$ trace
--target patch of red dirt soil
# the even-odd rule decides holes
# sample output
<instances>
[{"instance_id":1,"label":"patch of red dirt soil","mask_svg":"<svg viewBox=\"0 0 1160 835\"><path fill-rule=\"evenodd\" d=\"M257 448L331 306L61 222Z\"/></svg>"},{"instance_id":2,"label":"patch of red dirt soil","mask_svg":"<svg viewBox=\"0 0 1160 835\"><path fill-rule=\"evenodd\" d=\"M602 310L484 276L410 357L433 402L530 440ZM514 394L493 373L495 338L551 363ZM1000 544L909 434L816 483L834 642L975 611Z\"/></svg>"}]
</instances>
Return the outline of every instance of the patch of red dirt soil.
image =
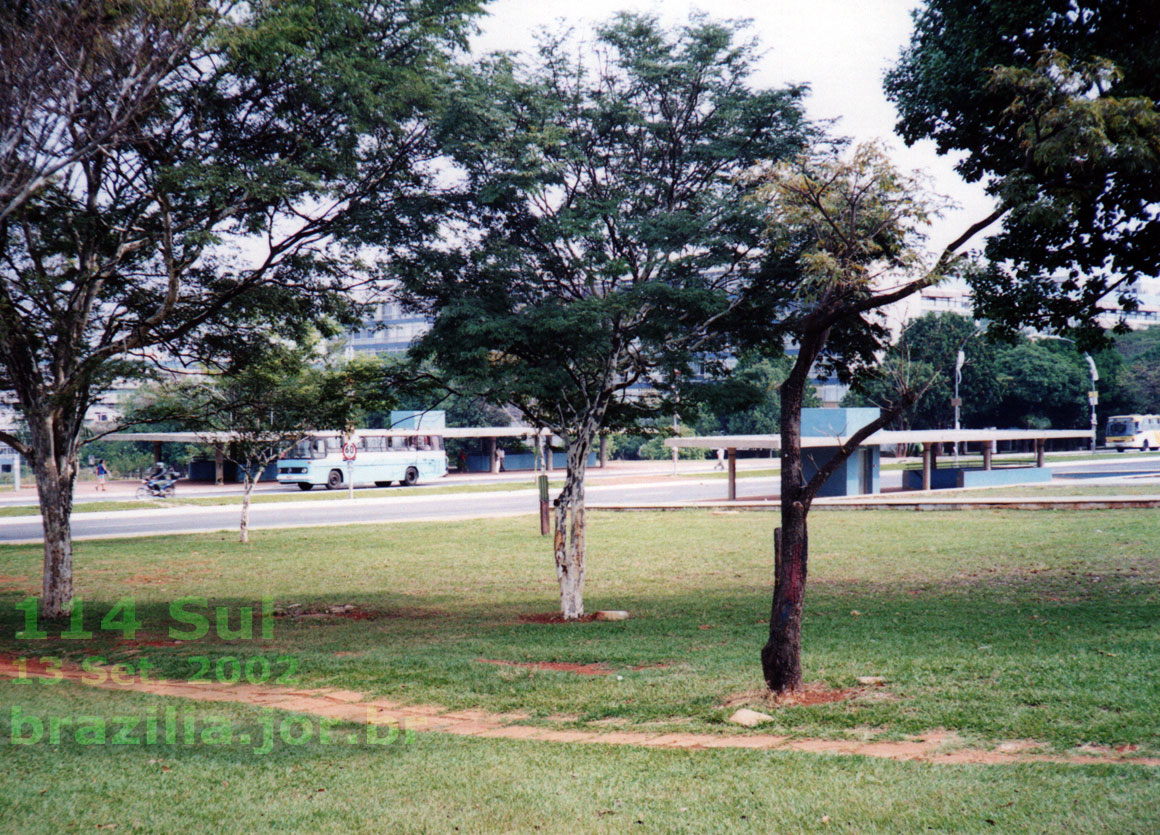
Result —
<instances>
[{"instance_id":1,"label":"patch of red dirt soil","mask_svg":"<svg viewBox=\"0 0 1160 835\"><path fill-rule=\"evenodd\" d=\"M568 672L583 675L609 675L613 670L602 664L579 664L563 662L517 662L491 659L477 658L477 662L503 666L511 666L532 669Z\"/></svg>"},{"instance_id":2,"label":"patch of red dirt soil","mask_svg":"<svg viewBox=\"0 0 1160 835\"><path fill-rule=\"evenodd\" d=\"M767 690L757 690L738 693L725 700L723 704L726 707L740 707L759 703L765 707L809 706L837 702L854 698L865 693L864 689L833 689L822 683L805 683L801 690L776 696Z\"/></svg>"},{"instance_id":3,"label":"patch of red dirt soil","mask_svg":"<svg viewBox=\"0 0 1160 835\"><path fill-rule=\"evenodd\" d=\"M768 701L779 706L807 706L830 703L848 700L859 694L857 689L832 689L821 683L807 683L801 690L776 696L770 696Z\"/></svg>"},{"instance_id":4,"label":"patch of red dirt soil","mask_svg":"<svg viewBox=\"0 0 1160 835\"><path fill-rule=\"evenodd\" d=\"M586 614L578 619L569 621L564 619L562 615L558 612L553 613L527 614L519 616L518 620L522 623L553 624L568 624L593 622L597 619L594 613Z\"/></svg>"}]
</instances>

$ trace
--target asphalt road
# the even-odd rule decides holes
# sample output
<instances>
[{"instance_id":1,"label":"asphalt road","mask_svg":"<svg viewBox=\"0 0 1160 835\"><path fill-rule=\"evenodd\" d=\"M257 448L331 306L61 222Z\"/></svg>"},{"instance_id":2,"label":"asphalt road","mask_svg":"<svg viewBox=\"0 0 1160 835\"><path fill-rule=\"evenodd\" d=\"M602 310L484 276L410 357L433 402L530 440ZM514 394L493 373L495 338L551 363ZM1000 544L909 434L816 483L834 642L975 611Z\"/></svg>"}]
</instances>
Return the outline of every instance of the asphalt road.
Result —
<instances>
[{"instance_id":1,"label":"asphalt road","mask_svg":"<svg viewBox=\"0 0 1160 835\"><path fill-rule=\"evenodd\" d=\"M538 491L528 488L509 491L425 495L421 488L396 488L398 495L366 497L349 500L312 500L252 504L250 522L251 529L425 520L444 520L538 513ZM72 521L74 539L237 529L239 521L239 506L159 506L155 508L129 511L73 514ZM722 480L681 479L664 483L587 487L586 495L588 502L638 501L642 502L715 499L725 497L726 483ZM39 520L29 517L0 518L0 543L39 540L42 534ZM776 478L741 479L743 496L776 490Z\"/></svg>"},{"instance_id":2,"label":"asphalt road","mask_svg":"<svg viewBox=\"0 0 1160 835\"><path fill-rule=\"evenodd\" d=\"M251 527L255 529L283 527L338 525L414 520L443 520L537 513L537 492L514 484L512 491L429 494L422 488L394 488L390 496L356 496L355 500L308 500L251 505ZM156 508L106 513L74 513L73 532L76 539L190 532L229 531L238 528L239 506L176 506L160 504ZM641 483L602 485L594 478L585 491L589 503L700 501L725 498L726 484L722 479L672 478ZM1153 460L1127 459L1053 465L1055 479L1079 482L1095 478L1160 475L1160 454ZM0 517L0 542L40 541L42 533L38 517ZM738 494L743 498L773 495L777 489L777 477L738 479ZM900 485L901 472L888 469L882 475L884 488Z\"/></svg>"}]
</instances>

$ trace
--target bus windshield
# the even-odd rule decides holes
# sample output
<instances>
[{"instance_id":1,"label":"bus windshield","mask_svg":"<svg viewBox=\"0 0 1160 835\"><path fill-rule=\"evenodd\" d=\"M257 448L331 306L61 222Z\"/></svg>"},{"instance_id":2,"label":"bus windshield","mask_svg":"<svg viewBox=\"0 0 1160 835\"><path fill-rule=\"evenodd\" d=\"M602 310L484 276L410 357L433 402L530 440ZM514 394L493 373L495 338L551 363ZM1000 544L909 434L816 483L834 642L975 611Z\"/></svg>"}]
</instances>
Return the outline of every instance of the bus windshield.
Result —
<instances>
[{"instance_id":1,"label":"bus windshield","mask_svg":"<svg viewBox=\"0 0 1160 835\"><path fill-rule=\"evenodd\" d=\"M308 438L300 441L293 446L283 457L287 459L316 459L326 457L327 453L326 444L324 440L320 438Z\"/></svg>"},{"instance_id":2,"label":"bus windshield","mask_svg":"<svg viewBox=\"0 0 1160 835\"><path fill-rule=\"evenodd\" d=\"M1113 418L1108 422L1106 433L1109 436L1116 437L1131 436L1135 434L1137 430L1136 424L1134 420L1126 418Z\"/></svg>"}]
</instances>

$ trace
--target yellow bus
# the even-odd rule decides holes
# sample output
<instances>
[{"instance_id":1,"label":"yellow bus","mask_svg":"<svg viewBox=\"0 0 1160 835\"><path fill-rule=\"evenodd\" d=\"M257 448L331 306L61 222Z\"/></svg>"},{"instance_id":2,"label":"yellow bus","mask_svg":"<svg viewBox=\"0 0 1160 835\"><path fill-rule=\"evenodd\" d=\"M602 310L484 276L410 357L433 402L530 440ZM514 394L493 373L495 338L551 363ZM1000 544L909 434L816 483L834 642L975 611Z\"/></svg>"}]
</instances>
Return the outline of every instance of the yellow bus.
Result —
<instances>
[{"instance_id":1,"label":"yellow bus","mask_svg":"<svg viewBox=\"0 0 1160 835\"><path fill-rule=\"evenodd\" d=\"M1144 450L1160 449L1160 415L1134 415L1113 416L1109 418L1106 427L1106 445L1121 452L1129 448Z\"/></svg>"}]
</instances>

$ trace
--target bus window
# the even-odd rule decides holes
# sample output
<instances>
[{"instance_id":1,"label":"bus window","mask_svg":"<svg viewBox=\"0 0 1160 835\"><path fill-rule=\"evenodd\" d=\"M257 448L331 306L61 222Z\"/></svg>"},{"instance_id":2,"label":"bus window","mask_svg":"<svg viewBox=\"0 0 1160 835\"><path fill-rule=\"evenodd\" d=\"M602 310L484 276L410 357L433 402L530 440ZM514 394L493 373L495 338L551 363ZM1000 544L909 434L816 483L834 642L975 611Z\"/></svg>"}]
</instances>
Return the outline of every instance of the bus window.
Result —
<instances>
[{"instance_id":1,"label":"bus window","mask_svg":"<svg viewBox=\"0 0 1160 835\"><path fill-rule=\"evenodd\" d=\"M1113 437L1125 437L1134 435L1136 431L1136 426L1135 421L1129 418L1115 418L1110 420L1107 426L1106 435Z\"/></svg>"}]
</instances>

